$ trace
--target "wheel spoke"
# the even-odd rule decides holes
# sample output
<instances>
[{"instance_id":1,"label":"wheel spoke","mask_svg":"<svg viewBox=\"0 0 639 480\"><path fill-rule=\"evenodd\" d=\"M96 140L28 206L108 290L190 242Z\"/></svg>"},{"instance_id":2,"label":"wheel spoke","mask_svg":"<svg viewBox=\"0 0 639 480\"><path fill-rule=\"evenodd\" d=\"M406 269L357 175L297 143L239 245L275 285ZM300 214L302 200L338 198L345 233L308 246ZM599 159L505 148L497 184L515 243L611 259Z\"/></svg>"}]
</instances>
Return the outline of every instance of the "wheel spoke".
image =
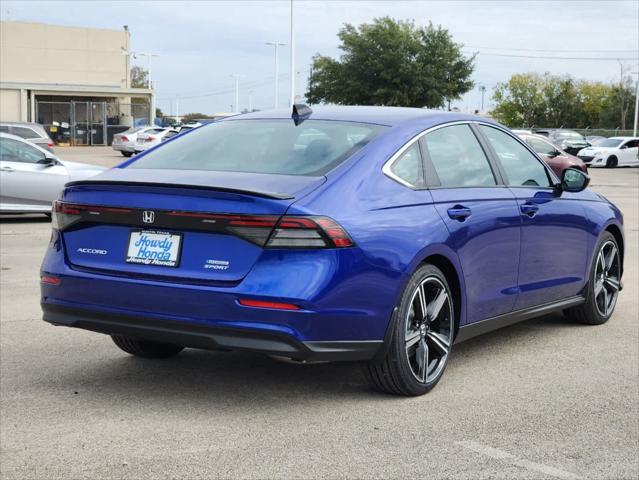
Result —
<instances>
[{"instance_id":1,"label":"wheel spoke","mask_svg":"<svg viewBox=\"0 0 639 480\"><path fill-rule=\"evenodd\" d=\"M604 287L603 291L603 295L604 301L603 307L604 315L607 315L608 313L608 306L609 300L608 296L608 292Z\"/></svg>"},{"instance_id":2,"label":"wheel spoke","mask_svg":"<svg viewBox=\"0 0 639 480\"><path fill-rule=\"evenodd\" d=\"M598 260L599 268L602 274L605 270L605 264L603 250L599 253Z\"/></svg>"},{"instance_id":3,"label":"wheel spoke","mask_svg":"<svg viewBox=\"0 0 639 480\"><path fill-rule=\"evenodd\" d=\"M429 348L425 340L421 340L418 345L416 352L416 359L418 367L418 371L417 374L419 379L423 382L425 382L427 377L428 363L429 352Z\"/></svg>"},{"instance_id":4,"label":"wheel spoke","mask_svg":"<svg viewBox=\"0 0 639 480\"><path fill-rule=\"evenodd\" d=\"M417 343L420 339L420 334L419 330L416 330L411 333L407 335L405 342L406 349L408 349Z\"/></svg>"},{"instance_id":5,"label":"wheel spoke","mask_svg":"<svg viewBox=\"0 0 639 480\"><path fill-rule=\"evenodd\" d=\"M607 277L605 280L605 284L611 288L615 292L619 290L620 288L620 283L616 278L612 277Z\"/></svg>"},{"instance_id":6,"label":"wheel spoke","mask_svg":"<svg viewBox=\"0 0 639 480\"><path fill-rule=\"evenodd\" d=\"M605 267L607 271L611 268L613 263L616 256L617 248L613 245L611 245L611 248L608 254L605 259Z\"/></svg>"},{"instance_id":7,"label":"wheel spoke","mask_svg":"<svg viewBox=\"0 0 639 480\"><path fill-rule=\"evenodd\" d=\"M417 293L418 301L419 299L420 315L420 320L423 320L427 318L427 313L426 298L424 288L424 284L421 284L418 289Z\"/></svg>"},{"instance_id":8,"label":"wheel spoke","mask_svg":"<svg viewBox=\"0 0 639 480\"><path fill-rule=\"evenodd\" d=\"M448 297L445 289L441 289L438 293L434 300L429 303L427 307L428 317L431 321L435 320L439 315L442 308L446 302Z\"/></svg>"},{"instance_id":9,"label":"wheel spoke","mask_svg":"<svg viewBox=\"0 0 639 480\"><path fill-rule=\"evenodd\" d=\"M595 282L595 298L597 298L601 293L604 287L604 282L600 280L599 280Z\"/></svg>"},{"instance_id":10,"label":"wheel spoke","mask_svg":"<svg viewBox=\"0 0 639 480\"><path fill-rule=\"evenodd\" d=\"M432 345L440 352L441 356L447 355L450 347L448 339L442 334L431 331L427 332L427 338L431 341Z\"/></svg>"}]
</instances>

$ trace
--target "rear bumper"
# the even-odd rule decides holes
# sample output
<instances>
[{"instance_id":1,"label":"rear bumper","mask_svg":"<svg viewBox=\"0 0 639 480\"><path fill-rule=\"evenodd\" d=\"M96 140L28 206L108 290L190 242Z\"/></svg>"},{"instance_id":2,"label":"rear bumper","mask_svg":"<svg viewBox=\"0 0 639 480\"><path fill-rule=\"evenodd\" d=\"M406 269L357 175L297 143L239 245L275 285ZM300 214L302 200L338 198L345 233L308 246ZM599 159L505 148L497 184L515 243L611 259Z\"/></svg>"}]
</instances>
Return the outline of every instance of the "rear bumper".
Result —
<instances>
[{"instance_id":1,"label":"rear bumper","mask_svg":"<svg viewBox=\"0 0 639 480\"><path fill-rule=\"evenodd\" d=\"M382 341L301 341L285 334L247 329L222 327L208 324L160 319L146 316L114 315L101 312L58 305L42 303L43 319L52 324L79 328L109 335L121 335L153 341L175 344L187 347L214 350L224 349L249 351L277 355L304 361L359 361L373 358L383 343Z\"/></svg>"},{"instance_id":2,"label":"rear bumper","mask_svg":"<svg viewBox=\"0 0 639 480\"><path fill-rule=\"evenodd\" d=\"M132 143L129 144L125 143L112 143L112 148L117 151L129 152L133 153L134 151L134 144Z\"/></svg>"}]
</instances>

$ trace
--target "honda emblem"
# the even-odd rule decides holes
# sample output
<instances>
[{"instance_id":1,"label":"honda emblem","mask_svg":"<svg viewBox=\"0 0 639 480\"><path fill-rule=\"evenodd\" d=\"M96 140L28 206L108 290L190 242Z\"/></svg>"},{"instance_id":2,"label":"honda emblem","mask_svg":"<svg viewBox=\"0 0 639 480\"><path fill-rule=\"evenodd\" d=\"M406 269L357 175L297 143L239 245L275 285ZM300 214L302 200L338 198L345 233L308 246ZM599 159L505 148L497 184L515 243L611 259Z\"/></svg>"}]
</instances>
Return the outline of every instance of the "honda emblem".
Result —
<instances>
[{"instance_id":1,"label":"honda emblem","mask_svg":"<svg viewBox=\"0 0 639 480\"><path fill-rule=\"evenodd\" d=\"M153 211L143 211L142 218L143 222L146 223L153 223L155 218L155 212Z\"/></svg>"}]
</instances>

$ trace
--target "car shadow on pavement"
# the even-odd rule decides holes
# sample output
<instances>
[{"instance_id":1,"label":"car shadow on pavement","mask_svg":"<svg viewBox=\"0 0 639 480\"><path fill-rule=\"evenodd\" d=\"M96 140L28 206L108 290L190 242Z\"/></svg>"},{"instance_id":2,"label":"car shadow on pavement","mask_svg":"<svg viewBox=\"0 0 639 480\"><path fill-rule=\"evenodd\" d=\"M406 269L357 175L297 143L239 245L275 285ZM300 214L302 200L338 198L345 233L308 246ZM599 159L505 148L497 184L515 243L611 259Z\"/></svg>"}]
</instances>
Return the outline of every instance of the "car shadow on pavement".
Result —
<instances>
[{"instance_id":1,"label":"car shadow on pavement","mask_svg":"<svg viewBox=\"0 0 639 480\"><path fill-rule=\"evenodd\" d=\"M0 225L5 224L11 224L34 223L34 222L41 223L50 223L50 218L43 214L14 215L8 214L0 214Z\"/></svg>"},{"instance_id":2,"label":"car shadow on pavement","mask_svg":"<svg viewBox=\"0 0 639 480\"><path fill-rule=\"evenodd\" d=\"M160 360L143 359L130 356L120 351L113 345L108 357L100 355L81 364L66 364L48 383L80 395L91 397L91 402L110 402L115 398L134 398L150 406L186 402L191 409L209 409L213 406L243 409L259 400L261 408L287 408L292 404L323 401L357 401L365 396L387 401L391 396L377 393L368 386L359 363L294 364L282 362L263 355L240 352L215 352L187 349L175 358ZM519 343L536 342L543 344L560 329L584 328L556 314L531 320L484 335L457 345L445 375L449 377L465 374L465 362L482 359L489 351L491 356L497 355ZM446 381L432 393L446 387ZM101 341L110 342L105 336Z\"/></svg>"}]
</instances>

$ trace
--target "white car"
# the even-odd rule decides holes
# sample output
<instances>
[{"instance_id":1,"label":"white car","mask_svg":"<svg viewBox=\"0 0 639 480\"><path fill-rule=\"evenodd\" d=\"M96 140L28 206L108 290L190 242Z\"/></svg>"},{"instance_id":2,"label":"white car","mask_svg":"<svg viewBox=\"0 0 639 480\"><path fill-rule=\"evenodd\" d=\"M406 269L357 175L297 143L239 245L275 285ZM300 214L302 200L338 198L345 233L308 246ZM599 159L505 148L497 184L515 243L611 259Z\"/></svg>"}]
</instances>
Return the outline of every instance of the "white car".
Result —
<instances>
[{"instance_id":1,"label":"white car","mask_svg":"<svg viewBox=\"0 0 639 480\"><path fill-rule=\"evenodd\" d=\"M105 168L93 165L64 161L58 158L54 154L15 135L0 133L0 213L39 213L50 214L53 201L57 199L65 184L70 181L83 180L103 172Z\"/></svg>"},{"instance_id":2,"label":"white car","mask_svg":"<svg viewBox=\"0 0 639 480\"><path fill-rule=\"evenodd\" d=\"M141 127L134 127L129 129L124 132L113 135L112 148L117 151L120 151L123 156L128 157L132 156L135 152L135 147L138 135L158 130L162 130L162 128L154 126L145 126Z\"/></svg>"},{"instance_id":3,"label":"white car","mask_svg":"<svg viewBox=\"0 0 639 480\"><path fill-rule=\"evenodd\" d=\"M138 134L134 149L136 154L151 148L162 143L164 137L170 132L174 132L176 129L168 128L162 128L158 127L154 129L143 133Z\"/></svg>"},{"instance_id":4,"label":"white car","mask_svg":"<svg viewBox=\"0 0 639 480\"><path fill-rule=\"evenodd\" d=\"M584 163L591 167L606 167L610 168L620 166L639 166L639 137L611 137L595 146L590 146L579 151L577 155Z\"/></svg>"}]
</instances>

